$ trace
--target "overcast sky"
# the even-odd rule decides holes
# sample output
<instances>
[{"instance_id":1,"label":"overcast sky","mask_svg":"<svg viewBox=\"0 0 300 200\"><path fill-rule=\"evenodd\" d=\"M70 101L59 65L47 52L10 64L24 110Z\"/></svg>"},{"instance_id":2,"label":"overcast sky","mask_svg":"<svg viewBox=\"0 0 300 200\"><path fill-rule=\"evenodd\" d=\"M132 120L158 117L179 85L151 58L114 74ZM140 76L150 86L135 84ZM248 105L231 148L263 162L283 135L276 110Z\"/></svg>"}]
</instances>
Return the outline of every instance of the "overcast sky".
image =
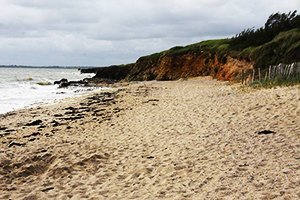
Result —
<instances>
[{"instance_id":1,"label":"overcast sky","mask_svg":"<svg viewBox=\"0 0 300 200\"><path fill-rule=\"evenodd\" d=\"M226 37L230 37L246 28L262 26L271 13L292 11L300 8L300 0L0 0L0 64L37 65L79 65L102 66L133 62L140 56L167 49L173 46L184 45L207 39Z\"/></svg>"}]
</instances>

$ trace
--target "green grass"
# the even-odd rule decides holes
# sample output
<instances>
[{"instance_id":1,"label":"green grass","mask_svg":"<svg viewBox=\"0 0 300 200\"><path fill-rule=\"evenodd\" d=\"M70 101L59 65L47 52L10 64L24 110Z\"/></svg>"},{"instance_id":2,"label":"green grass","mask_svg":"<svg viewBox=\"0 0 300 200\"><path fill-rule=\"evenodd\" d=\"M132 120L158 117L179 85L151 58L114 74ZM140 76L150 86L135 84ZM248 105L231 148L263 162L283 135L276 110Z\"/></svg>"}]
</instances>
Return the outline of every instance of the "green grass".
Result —
<instances>
[{"instance_id":1,"label":"green grass","mask_svg":"<svg viewBox=\"0 0 300 200\"><path fill-rule=\"evenodd\" d=\"M290 63L294 62L299 61L300 57L300 29L292 29L292 30L280 33L271 41L267 43L253 49L250 55L250 56L255 63L255 67L264 69L271 65L276 65L280 63Z\"/></svg>"},{"instance_id":2,"label":"green grass","mask_svg":"<svg viewBox=\"0 0 300 200\"><path fill-rule=\"evenodd\" d=\"M230 45L231 39L226 39L208 40L193 44L185 46L176 46L168 50L156 53L146 56L140 58L140 60L146 60L150 59L154 62L158 61L161 57L168 56L178 56L190 53L199 53L203 52L210 53L211 56L217 55L219 60L222 61L224 57L229 56L239 59L245 59L249 61L253 61L255 68L267 69L271 65L276 65L280 63L290 63L295 62L300 60L300 29L296 28L288 31L282 32L276 36L273 40L260 46L256 47L250 47L237 51Z\"/></svg>"},{"instance_id":3,"label":"green grass","mask_svg":"<svg viewBox=\"0 0 300 200\"><path fill-rule=\"evenodd\" d=\"M288 78L284 77L280 77L273 79L270 80L270 79L258 81L254 81L250 86L254 88L273 88L279 86L288 86L299 85L300 83L300 75Z\"/></svg>"},{"instance_id":4,"label":"green grass","mask_svg":"<svg viewBox=\"0 0 300 200\"><path fill-rule=\"evenodd\" d=\"M244 49L238 53L238 57L244 59L250 59L250 57L255 50L257 48L253 47L249 47Z\"/></svg>"},{"instance_id":5,"label":"green grass","mask_svg":"<svg viewBox=\"0 0 300 200\"><path fill-rule=\"evenodd\" d=\"M146 56L141 57L140 59L157 59L163 56L170 56L181 55L189 53L194 53L207 50L210 51L214 51L223 52L227 51L230 45L229 46L230 39L220 39L216 40L209 40L200 42L185 46L176 46L168 50L156 53Z\"/></svg>"},{"instance_id":6,"label":"green grass","mask_svg":"<svg viewBox=\"0 0 300 200\"><path fill-rule=\"evenodd\" d=\"M218 39L216 40L211 40L203 41L199 43L201 47L206 49L218 51L216 50L228 50L230 41L230 39Z\"/></svg>"}]
</instances>

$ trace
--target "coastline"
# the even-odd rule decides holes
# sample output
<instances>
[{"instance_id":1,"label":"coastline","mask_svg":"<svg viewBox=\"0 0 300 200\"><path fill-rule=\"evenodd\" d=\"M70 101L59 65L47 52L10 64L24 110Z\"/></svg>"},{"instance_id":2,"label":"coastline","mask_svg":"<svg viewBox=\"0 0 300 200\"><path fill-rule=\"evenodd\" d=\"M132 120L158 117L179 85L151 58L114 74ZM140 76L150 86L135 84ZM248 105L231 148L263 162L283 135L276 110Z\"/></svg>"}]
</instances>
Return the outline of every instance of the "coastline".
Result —
<instances>
[{"instance_id":1,"label":"coastline","mask_svg":"<svg viewBox=\"0 0 300 200\"><path fill-rule=\"evenodd\" d=\"M66 101L69 99L75 98L79 98L82 96L90 95L93 93L99 91L97 92L108 90L110 89L107 87L100 88L100 87L87 88L83 87L77 87L77 89L73 91L68 91L68 94L65 93L67 92L63 92L64 96L55 96L51 98L47 99L42 99L36 100L31 103L28 103L21 106L21 105L11 109L5 112L0 112L0 116L3 116L7 114L18 112L22 110L28 110L32 108L41 107L46 107L53 104L58 104L62 102ZM60 93L58 90L57 93Z\"/></svg>"},{"instance_id":2,"label":"coastline","mask_svg":"<svg viewBox=\"0 0 300 200\"><path fill-rule=\"evenodd\" d=\"M299 110L299 90L298 86L242 92L236 84L231 85L205 77L168 82L143 82L117 85L108 91L96 92L79 97L65 99L56 104L42 106L16 111L0 117L0 166L0 199L38 199L45 198L66 199L70 198L79 199L85 198L94 199L178 199L227 198L231 199L256 198L274 198L278 197L299 198L300 175L299 156L300 143ZM270 130L275 132L268 134L259 134L259 131Z\"/></svg>"},{"instance_id":3,"label":"coastline","mask_svg":"<svg viewBox=\"0 0 300 200\"><path fill-rule=\"evenodd\" d=\"M80 93L85 90L89 88L71 87L67 89L63 88L58 88L58 86L53 83L57 80L64 78L62 77L69 79L71 83L71 81L82 80L80 79L88 78L92 76L91 74L80 74L78 70L63 68L1 68L0 77L1 78L0 85L0 91L1 95L0 100L0 113L2 114L7 112L24 108L40 102L48 102L56 99L60 99L68 97L75 96L78 92Z\"/></svg>"}]
</instances>

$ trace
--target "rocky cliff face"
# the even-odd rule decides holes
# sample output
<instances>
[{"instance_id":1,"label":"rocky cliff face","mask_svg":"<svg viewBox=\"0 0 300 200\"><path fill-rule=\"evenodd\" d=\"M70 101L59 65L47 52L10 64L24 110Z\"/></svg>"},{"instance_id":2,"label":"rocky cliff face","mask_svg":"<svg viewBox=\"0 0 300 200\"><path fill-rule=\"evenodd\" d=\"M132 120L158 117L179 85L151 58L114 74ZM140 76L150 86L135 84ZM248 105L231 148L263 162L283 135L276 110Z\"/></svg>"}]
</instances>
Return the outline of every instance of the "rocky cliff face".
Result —
<instances>
[{"instance_id":1,"label":"rocky cliff face","mask_svg":"<svg viewBox=\"0 0 300 200\"><path fill-rule=\"evenodd\" d=\"M207 51L202 51L200 52L186 52L188 53L174 55L166 54L148 56L139 58L136 63L119 67L113 66L99 69L95 77L98 78L111 78L116 80L120 80L124 79L130 81L159 80L177 80L181 78L185 78L210 75L219 80L234 80L239 78L242 71L252 69L253 63L248 61L235 59L229 56L224 56L218 59L218 55L214 55Z\"/></svg>"}]
</instances>

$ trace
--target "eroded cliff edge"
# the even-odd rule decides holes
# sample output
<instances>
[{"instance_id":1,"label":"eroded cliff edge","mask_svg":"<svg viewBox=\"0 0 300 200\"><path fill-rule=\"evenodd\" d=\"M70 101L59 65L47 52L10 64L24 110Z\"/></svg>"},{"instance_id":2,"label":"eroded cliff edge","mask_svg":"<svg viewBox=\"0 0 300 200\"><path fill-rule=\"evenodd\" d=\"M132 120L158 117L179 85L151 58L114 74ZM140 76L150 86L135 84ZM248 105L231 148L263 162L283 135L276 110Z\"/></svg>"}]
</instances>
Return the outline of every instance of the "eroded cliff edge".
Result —
<instances>
[{"instance_id":1,"label":"eroded cliff edge","mask_svg":"<svg viewBox=\"0 0 300 200\"><path fill-rule=\"evenodd\" d=\"M181 78L186 78L200 76L205 76L209 75L220 80L233 80L237 78L242 70L250 69L253 67L252 63L245 60L239 60L231 57L227 55L220 59L217 55L213 55L211 52L203 51L198 52L188 52L183 54L173 55L165 54L167 55L155 56L157 55L151 56L143 57L138 60L135 65L132 65L130 72L126 78L126 80L130 81L139 80L137 81L150 80L177 80ZM101 72L101 71L97 74L98 78Z\"/></svg>"},{"instance_id":2,"label":"eroded cliff edge","mask_svg":"<svg viewBox=\"0 0 300 200\"><path fill-rule=\"evenodd\" d=\"M229 55L225 55L221 58L216 54L206 51L200 51L198 52L188 52L181 54L173 54L163 53L160 55L155 54L139 58L136 63L124 65L96 68L92 71L96 72L95 79L107 79L132 81L167 80L177 80L181 78L186 78L200 76L205 76L209 75L220 80L233 80L238 79L243 69L245 73L248 70L253 68L253 62L242 59L233 58Z\"/></svg>"}]
</instances>

